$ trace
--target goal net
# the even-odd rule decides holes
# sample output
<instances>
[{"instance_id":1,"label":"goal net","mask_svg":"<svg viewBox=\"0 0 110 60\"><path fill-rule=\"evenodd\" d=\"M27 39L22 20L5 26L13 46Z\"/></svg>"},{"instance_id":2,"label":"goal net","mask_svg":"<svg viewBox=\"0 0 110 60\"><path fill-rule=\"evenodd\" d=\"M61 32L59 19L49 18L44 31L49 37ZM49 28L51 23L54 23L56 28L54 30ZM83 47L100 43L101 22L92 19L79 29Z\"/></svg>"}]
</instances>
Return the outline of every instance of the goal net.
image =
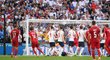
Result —
<instances>
[{"instance_id":1,"label":"goal net","mask_svg":"<svg viewBox=\"0 0 110 60\"><path fill-rule=\"evenodd\" d=\"M24 52L25 50L25 54L23 55L32 55L32 53L30 53L30 42L28 32L29 34L29 27L32 26L35 28L36 32L40 32L39 35L40 33L40 37L38 37L38 41L39 40L41 45L44 46L48 46L48 43L47 45L46 40L44 36L43 37L44 33L46 33L48 31L48 27L51 26L53 26L55 30L58 30L58 26L61 25L63 26L64 31L67 31L69 26L72 25L76 28L73 28L77 30L80 28L78 27L82 25L84 28L84 30L86 30L88 25L90 25L92 21L93 20L60 20L46 19L28 19L28 20L20 22L20 24L24 29L25 37L26 45L25 43L26 46ZM110 26L110 21L104 20L94 20L98 23L96 24L102 28L103 28L104 23L105 24L109 24ZM42 51L45 51L45 54L46 52L45 48L42 48L45 50ZM66 32L65 35L66 37Z\"/></svg>"}]
</instances>

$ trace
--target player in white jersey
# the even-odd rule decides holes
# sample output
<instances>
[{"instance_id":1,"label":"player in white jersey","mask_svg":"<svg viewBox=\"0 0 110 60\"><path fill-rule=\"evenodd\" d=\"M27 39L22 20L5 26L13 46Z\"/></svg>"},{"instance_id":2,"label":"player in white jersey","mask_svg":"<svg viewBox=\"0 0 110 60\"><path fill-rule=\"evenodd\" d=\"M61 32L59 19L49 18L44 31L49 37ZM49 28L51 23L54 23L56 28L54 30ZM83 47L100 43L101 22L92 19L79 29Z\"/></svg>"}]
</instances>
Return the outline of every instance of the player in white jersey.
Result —
<instances>
[{"instance_id":1,"label":"player in white jersey","mask_svg":"<svg viewBox=\"0 0 110 60\"><path fill-rule=\"evenodd\" d=\"M58 42L60 46L59 50L60 49L59 57L60 55L61 57L61 55L64 50L64 41L65 43L64 36L64 32L61 26L60 26L58 31L57 34Z\"/></svg>"},{"instance_id":2,"label":"player in white jersey","mask_svg":"<svg viewBox=\"0 0 110 60\"><path fill-rule=\"evenodd\" d=\"M81 56L83 52L85 46L84 41L84 37L85 31L83 30L83 26L80 26L80 30L78 31L79 37L79 45L80 49L79 56Z\"/></svg>"},{"instance_id":3,"label":"player in white jersey","mask_svg":"<svg viewBox=\"0 0 110 60\"><path fill-rule=\"evenodd\" d=\"M49 39L50 48L49 51L49 55L54 55L52 54L55 50L55 37L56 35L54 30L52 26L51 26L49 31L47 35L48 35Z\"/></svg>"},{"instance_id":4,"label":"player in white jersey","mask_svg":"<svg viewBox=\"0 0 110 60\"><path fill-rule=\"evenodd\" d=\"M101 39L100 44L101 50L100 48L101 55L106 56L106 53L104 47L105 39ZM102 38L104 38L104 30L103 28L101 35Z\"/></svg>"},{"instance_id":5,"label":"player in white jersey","mask_svg":"<svg viewBox=\"0 0 110 60\"><path fill-rule=\"evenodd\" d=\"M73 26L70 26L70 29L68 33L69 41L69 49L72 54L74 54L73 49L74 43L74 39L76 36L76 34L74 30L73 31Z\"/></svg>"}]
</instances>

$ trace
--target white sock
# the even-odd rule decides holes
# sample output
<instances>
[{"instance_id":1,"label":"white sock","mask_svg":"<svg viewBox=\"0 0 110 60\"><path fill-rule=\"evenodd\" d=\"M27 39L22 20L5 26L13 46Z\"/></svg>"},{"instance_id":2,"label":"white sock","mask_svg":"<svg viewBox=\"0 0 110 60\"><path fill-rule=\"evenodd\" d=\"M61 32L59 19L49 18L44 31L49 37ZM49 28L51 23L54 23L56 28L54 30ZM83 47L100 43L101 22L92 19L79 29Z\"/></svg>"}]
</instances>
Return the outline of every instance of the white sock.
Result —
<instances>
[{"instance_id":1,"label":"white sock","mask_svg":"<svg viewBox=\"0 0 110 60\"><path fill-rule=\"evenodd\" d=\"M48 52L49 48L47 47L45 47L45 54L48 55Z\"/></svg>"},{"instance_id":2,"label":"white sock","mask_svg":"<svg viewBox=\"0 0 110 60\"><path fill-rule=\"evenodd\" d=\"M52 55L50 54L52 50L51 46L48 50L48 55Z\"/></svg>"},{"instance_id":3,"label":"white sock","mask_svg":"<svg viewBox=\"0 0 110 60\"><path fill-rule=\"evenodd\" d=\"M79 56L81 56L83 52L84 48L82 47L80 51Z\"/></svg>"},{"instance_id":4,"label":"white sock","mask_svg":"<svg viewBox=\"0 0 110 60\"><path fill-rule=\"evenodd\" d=\"M101 48L100 51L101 55L103 55L102 50L101 52Z\"/></svg>"},{"instance_id":5,"label":"white sock","mask_svg":"<svg viewBox=\"0 0 110 60\"><path fill-rule=\"evenodd\" d=\"M79 47L76 47L75 55L77 55Z\"/></svg>"},{"instance_id":6,"label":"white sock","mask_svg":"<svg viewBox=\"0 0 110 60\"><path fill-rule=\"evenodd\" d=\"M55 51L55 47L53 47L51 53L51 55L53 55Z\"/></svg>"},{"instance_id":7,"label":"white sock","mask_svg":"<svg viewBox=\"0 0 110 60\"><path fill-rule=\"evenodd\" d=\"M103 48L102 53L104 55L105 50Z\"/></svg>"},{"instance_id":8,"label":"white sock","mask_svg":"<svg viewBox=\"0 0 110 60\"><path fill-rule=\"evenodd\" d=\"M63 51L63 48L61 46L59 52L60 50L59 55L60 57Z\"/></svg>"},{"instance_id":9,"label":"white sock","mask_svg":"<svg viewBox=\"0 0 110 60\"><path fill-rule=\"evenodd\" d=\"M64 52L68 52L68 47L66 47L68 46L64 47Z\"/></svg>"},{"instance_id":10,"label":"white sock","mask_svg":"<svg viewBox=\"0 0 110 60\"><path fill-rule=\"evenodd\" d=\"M73 55L74 54L73 49L74 48L70 47L70 51Z\"/></svg>"}]
</instances>

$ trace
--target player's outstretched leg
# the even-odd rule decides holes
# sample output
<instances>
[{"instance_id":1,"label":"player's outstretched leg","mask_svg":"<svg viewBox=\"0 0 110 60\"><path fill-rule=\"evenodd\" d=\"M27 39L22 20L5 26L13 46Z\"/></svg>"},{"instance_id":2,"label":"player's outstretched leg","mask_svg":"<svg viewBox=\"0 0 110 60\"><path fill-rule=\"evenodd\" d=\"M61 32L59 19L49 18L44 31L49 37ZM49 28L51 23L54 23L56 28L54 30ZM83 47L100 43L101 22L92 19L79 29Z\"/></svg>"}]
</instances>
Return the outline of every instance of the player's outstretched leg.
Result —
<instances>
[{"instance_id":1,"label":"player's outstretched leg","mask_svg":"<svg viewBox=\"0 0 110 60\"><path fill-rule=\"evenodd\" d=\"M90 47L89 45L88 49L90 56L91 54Z\"/></svg>"},{"instance_id":2,"label":"player's outstretched leg","mask_svg":"<svg viewBox=\"0 0 110 60\"><path fill-rule=\"evenodd\" d=\"M98 60L101 60L101 54L100 49L97 49L98 53Z\"/></svg>"},{"instance_id":3,"label":"player's outstretched leg","mask_svg":"<svg viewBox=\"0 0 110 60\"><path fill-rule=\"evenodd\" d=\"M74 56L73 47L72 46L68 47L70 48L70 54L71 52Z\"/></svg>"},{"instance_id":4,"label":"player's outstretched leg","mask_svg":"<svg viewBox=\"0 0 110 60\"><path fill-rule=\"evenodd\" d=\"M106 51L107 51L110 56L110 50L105 44L104 47Z\"/></svg>"},{"instance_id":5,"label":"player's outstretched leg","mask_svg":"<svg viewBox=\"0 0 110 60\"><path fill-rule=\"evenodd\" d=\"M37 56L37 54L35 50L35 47L31 49L33 50L33 51L36 56Z\"/></svg>"},{"instance_id":6,"label":"player's outstretched leg","mask_svg":"<svg viewBox=\"0 0 110 60\"><path fill-rule=\"evenodd\" d=\"M18 47L15 47L15 59L17 57L18 51Z\"/></svg>"},{"instance_id":7,"label":"player's outstretched leg","mask_svg":"<svg viewBox=\"0 0 110 60\"><path fill-rule=\"evenodd\" d=\"M13 46L12 48L11 57L14 57L15 52L15 48Z\"/></svg>"},{"instance_id":8,"label":"player's outstretched leg","mask_svg":"<svg viewBox=\"0 0 110 60\"><path fill-rule=\"evenodd\" d=\"M84 48L85 47L81 47L80 50L79 56L83 56L82 55Z\"/></svg>"},{"instance_id":9,"label":"player's outstretched leg","mask_svg":"<svg viewBox=\"0 0 110 60\"><path fill-rule=\"evenodd\" d=\"M95 49L92 49L92 56L93 60L96 60L95 55Z\"/></svg>"},{"instance_id":10,"label":"player's outstretched leg","mask_svg":"<svg viewBox=\"0 0 110 60\"><path fill-rule=\"evenodd\" d=\"M79 49L78 45L76 48L75 55L77 55Z\"/></svg>"},{"instance_id":11,"label":"player's outstretched leg","mask_svg":"<svg viewBox=\"0 0 110 60\"><path fill-rule=\"evenodd\" d=\"M45 55L43 51L38 47L36 48L44 55Z\"/></svg>"}]
</instances>

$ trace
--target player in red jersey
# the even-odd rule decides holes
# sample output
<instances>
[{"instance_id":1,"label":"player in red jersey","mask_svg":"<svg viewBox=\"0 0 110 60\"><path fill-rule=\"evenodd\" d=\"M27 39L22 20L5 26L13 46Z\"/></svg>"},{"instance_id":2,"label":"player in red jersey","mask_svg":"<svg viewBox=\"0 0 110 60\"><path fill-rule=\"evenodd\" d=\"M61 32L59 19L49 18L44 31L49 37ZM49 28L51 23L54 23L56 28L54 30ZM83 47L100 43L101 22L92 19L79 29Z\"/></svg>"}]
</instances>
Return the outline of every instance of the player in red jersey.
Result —
<instances>
[{"instance_id":1,"label":"player in red jersey","mask_svg":"<svg viewBox=\"0 0 110 60\"><path fill-rule=\"evenodd\" d=\"M91 35L91 40L90 38L92 52L92 56L94 60L96 60L95 55L95 49L97 49L98 53L98 60L102 60L101 59L100 55L101 57L100 47L100 29L97 25L96 27L96 22L94 21L92 21L92 25L90 29L89 28L89 32Z\"/></svg>"},{"instance_id":2,"label":"player in red jersey","mask_svg":"<svg viewBox=\"0 0 110 60\"><path fill-rule=\"evenodd\" d=\"M110 29L108 25L106 24L104 28L104 36L105 42L104 47L108 53L109 58L110 56Z\"/></svg>"},{"instance_id":3,"label":"player in red jersey","mask_svg":"<svg viewBox=\"0 0 110 60\"><path fill-rule=\"evenodd\" d=\"M77 55L77 54L79 50L79 45L78 40L79 36L77 31L75 31L76 33L76 35L74 39L74 44L76 47L75 55Z\"/></svg>"},{"instance_id":4,"label":"player in red jersey","mask_svg":"<svg viewBox=\"0 0 110 60\"><path fill-rule=\"evenodd\" d=\"M90 35L89 30L90 26L88 26L88 29L85 34L85 38L87 43L89 53L91 56L90 46L91 42L90 44Z\"/></svg>"},{"instance_id":5,"label":"player in red jersey","mask_svg":"<svg viewBox=\"0 0 110 60\"><path fill-rule=\"evenodd\" d=\"M14 24L14 29L12 30L10 36L11 34L11 38L12 42L11 40L12 46L12 50L11 57L16 57L16 56L18 52L18 45L19 45L18 41L18 37L20 33L20 32L16 24Z\"/></svg>"},{"instance_id":6,"label":"player in red jersey","mask_svg":"<svg viewBox=\"0 0 110 60\"><path fill-rule=\"evenodd\" d=\"M74 44L77 48L79 44L78 43L78 36L79 38L78 33L79 32L75 31L76 33L76 35L74 39Z\"/></svg>"},{"instance_id":7,"label":"player in red jersey","mask_svg":"<svg viewBox=\"0 0 110 60\"><path fill-rule=\"evenodd\" d=\"M42 54L44 54L40 48L39 45L36 32L35 32L33 27L30 27L30 29L29 33L30 39L32 43L32 47L34 54L38 55L37 54L35 50L36 47Z\"/></svg>"}]
</instances>

